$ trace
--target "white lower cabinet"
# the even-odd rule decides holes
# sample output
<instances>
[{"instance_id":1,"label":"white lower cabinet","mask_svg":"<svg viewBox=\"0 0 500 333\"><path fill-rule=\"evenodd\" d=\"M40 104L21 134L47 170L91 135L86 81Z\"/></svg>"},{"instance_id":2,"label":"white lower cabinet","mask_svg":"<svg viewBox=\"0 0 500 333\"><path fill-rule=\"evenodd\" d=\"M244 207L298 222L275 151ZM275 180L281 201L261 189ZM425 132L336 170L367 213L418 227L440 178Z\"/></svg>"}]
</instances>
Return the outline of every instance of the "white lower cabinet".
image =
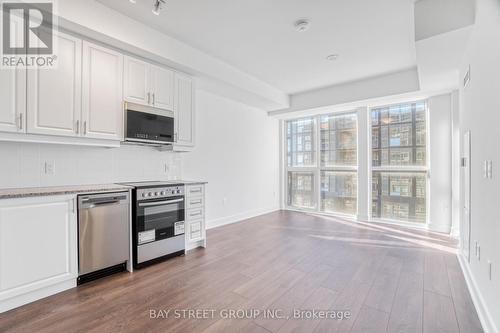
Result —
<instances>
[{"instance_id":1,"label":"white lower cabinet","mask_svg":"<svg viewBox=\"0 0 500 333\"><path fill-rule=\"evenodd\" d=\"M186 229L185 227L186 241L186 251L201 246L206 248L206 238L205 215L205 205L204 184L197 184L195 185L186 185L185 190L186 206L185 217Z\"/></svg>"},{"instance_id":2,"label":"white lower cabinet","mask_svg":"<svg viewBox=\"0 0 500 333\"><path fill-rule=\"evenodd\" d=\"M0 313L5 311L76 286L76 280L78 272L77 263L77 233L76 196L50 196L42 197L0 200Z\"/></svg>"}]
</instances>

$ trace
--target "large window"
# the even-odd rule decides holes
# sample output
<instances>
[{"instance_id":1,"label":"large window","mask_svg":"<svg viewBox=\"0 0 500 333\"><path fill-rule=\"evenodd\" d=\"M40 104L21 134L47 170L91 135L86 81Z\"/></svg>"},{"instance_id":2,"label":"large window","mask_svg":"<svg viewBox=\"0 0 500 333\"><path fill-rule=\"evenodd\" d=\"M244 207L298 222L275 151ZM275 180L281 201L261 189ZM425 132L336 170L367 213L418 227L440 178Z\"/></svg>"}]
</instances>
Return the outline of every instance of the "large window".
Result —
<instances>
[{"instance_id":1,"label":"large window","mask_svg":"<svg viewBox=\"0 0 500 333\"><path fill-rule=\"evenodd\" d=\"M371 109L372 131L372 217L377 218L411 222L426 223L427 152L426 141L426 102L415 102Z\"/></svg>"},{"instance_id":2,"label":"large window","mask_svg":"<svg viewBox=\"0 0 500 333\"><path fill-rule=\"evenodd\" d=\"M288 157L288 166L295 167L314 166L316 161L315 150L315 118L305 118L287 122L287 135Z\"/></svg>"},{"instance_id":3,"label":"large window","mask_svg":"<svg viewBox=\"0 0 500 333\"><path fill-rule=\"evenodd\" d=\"M287 203L290 207L313 209L327 212L353 215L357 214L357 113L347 113L345 114L335 114L297 119L286 122L287 146ZM319 143L314 139L319 131Z\"/></svg>"}]
</instances>

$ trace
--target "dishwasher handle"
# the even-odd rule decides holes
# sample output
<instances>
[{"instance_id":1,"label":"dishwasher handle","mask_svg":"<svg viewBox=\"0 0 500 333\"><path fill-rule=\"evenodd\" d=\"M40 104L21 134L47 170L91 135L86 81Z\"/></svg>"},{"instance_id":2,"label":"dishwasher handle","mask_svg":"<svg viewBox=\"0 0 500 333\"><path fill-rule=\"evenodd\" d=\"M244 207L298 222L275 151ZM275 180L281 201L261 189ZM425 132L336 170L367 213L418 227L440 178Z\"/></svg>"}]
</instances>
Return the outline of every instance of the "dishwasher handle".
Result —
<instances>
[{"instance_id":1,"label":"dishwasher handle","mask_svg":"<svg viewBox=\"0 0 500 333\"><path fill-rule=\"evenodd\" d=\"M80 198L79 207L81 209L85 209L97 207L102 206L114 205L122 203L128 203L128 194L123 194L110 194L90 196L85 196Z\"/></svg>"}]
</instances>

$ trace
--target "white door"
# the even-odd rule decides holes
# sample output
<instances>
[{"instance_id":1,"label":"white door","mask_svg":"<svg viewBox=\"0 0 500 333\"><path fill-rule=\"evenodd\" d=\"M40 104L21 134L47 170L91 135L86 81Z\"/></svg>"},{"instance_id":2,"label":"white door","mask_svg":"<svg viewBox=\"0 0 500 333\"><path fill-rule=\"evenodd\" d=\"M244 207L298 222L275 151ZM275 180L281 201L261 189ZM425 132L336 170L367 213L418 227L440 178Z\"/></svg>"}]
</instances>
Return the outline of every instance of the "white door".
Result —
<instances>
[{"instance_id":1,"label":"white door","mask_svg":"<svg viewBox=\"0 0 500 333\"><path fill-rule=\"evenodd\" d=\"M1 68L0 73L0 131L9 132L25 132L26 130L25 122L26 96L26 71L23 69L7 68ZM14 19L11 19L11 31L15 39L18 39L18 45L22 45L22 22Z\"/></svg>"},{"instance_id":2,"label":"white door","mask_svg":"<svg viewBox=\"0 0 500 333\"><path fill-rule=\"evenodd\" d=\"M82 99L82 112L83 130L82 134L86 137L101 139L111 139L118 140L122 139L123 117L123 97L122 93L123 75L123 57L121 53L84 41L83 46Z\"/></svg>"},{"instance_id":3,"label":"white door","mask_svg":"<svg viewBox=\"0 0 500 333\"><path fill-rule=\"evenodd\" d=\"M471 179L470 160L471 154L471 144L470 131L468 131L464 134L463 143L463 155L462 159L463 181L464 185L463 190L463 203L464 201L462 212L461 245L462 251L465 257L470 261L470 243L471 221L471 211L470 213L471 205L471 187L470 183Z\"/></svg>"},{"instance_id":4,"label":"white door","mask_svg":"<svg viewBox=\"0 0 500 333\"><path fill-rule=\"evenodd\" d=\"M193 97L193 83L190 77L176 73L175 76L175 99L174 101L175 105L174 109L175 115L176 141L177 145L188 146L194 146L194 111L195 113Z\"/></svg>"},{"instance_id":5,"label":"white door","mask_svg":"<svg viewBox=\"0 0 500 333\"><path fill-rule=\"evenodd\" d=\"M168 69L156 66L151 66L152 103L154 107L168 110L172 111L174 106L174 72Z\"/></svg>"},{"instance_id":6,"label":"white door","mask_svg":"<svg viewBox=\"0 0 500 333\"><path fill-rule=\"evenodd\" d=\"M4 200L0 204L0 257L0 311L2 306L1 301L24 294L68 280L75 280L77 275L77 238L75 196L55 196L53 197L44 197Z\"/></svg>"},{"instance_id":7,"label":"white door","mask_svg":"<svg viewBox=\"0 0 500 333\"><path fill-rule=\"evenodd\" d=\"M58 32L56 35L58 48L57 57L57 67L49 69L28 69L27 113L28 121L28 133L67 136L77 136L81 131L81 55L82 41L73 36Z\"/></svg>"},{"instance_id":8,"label":"white door","mask_svg":"<svg viewBox=\"0 0 500 333\"><path fill-rule=\"evenodd\" d=\"M124 99L129 102L144 105L149 105L153 102L151 100L150 79L150 65L147 63L137 59L129 57L125 57L124 64Z\"/></svg>"}]
</instances>

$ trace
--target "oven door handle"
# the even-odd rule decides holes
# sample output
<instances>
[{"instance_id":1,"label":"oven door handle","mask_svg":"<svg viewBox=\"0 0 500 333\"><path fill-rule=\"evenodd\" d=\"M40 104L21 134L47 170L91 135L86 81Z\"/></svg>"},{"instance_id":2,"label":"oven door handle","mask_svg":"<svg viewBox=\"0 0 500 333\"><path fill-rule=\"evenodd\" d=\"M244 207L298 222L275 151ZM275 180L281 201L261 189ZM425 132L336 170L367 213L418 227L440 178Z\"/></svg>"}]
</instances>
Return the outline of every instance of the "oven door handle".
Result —
<instances>
[{"instance_id":1,"label":"oven door handle","mask_svg":"<svg viewBox=\"0 0 500 333\"><path fill-rule=\"evenodd\" d=\"M182 202L185 200L183 199L177 199L173 200L170 200L153 202L149 203L139 203L139 207L145 207L162 205L175 203Z\"/></svg>"}]
</instances>

